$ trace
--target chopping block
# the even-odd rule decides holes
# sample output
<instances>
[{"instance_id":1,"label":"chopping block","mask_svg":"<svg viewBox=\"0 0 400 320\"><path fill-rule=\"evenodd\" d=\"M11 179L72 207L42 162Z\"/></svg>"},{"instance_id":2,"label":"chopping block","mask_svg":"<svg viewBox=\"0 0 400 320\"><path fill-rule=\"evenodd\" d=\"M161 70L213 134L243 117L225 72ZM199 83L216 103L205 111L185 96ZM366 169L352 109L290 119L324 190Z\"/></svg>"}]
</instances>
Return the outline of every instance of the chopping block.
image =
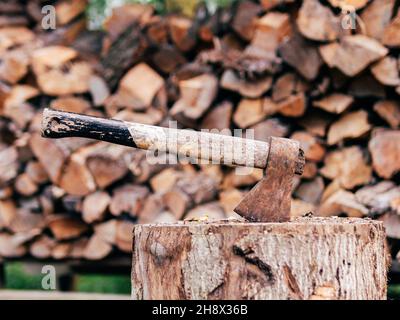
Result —
<instances>
[{"instance_id":1,"label":"chopping block","mask_svg":"<svg viewBox=\"0 0 400 320\"><path fill-rule=\"evenodd\" d=\"M218 152L213 154L222 163L233 165L248 166L265 169L265 176L244 198L235 209L244 220L200 221L185 221L169 224L155 224L135 225L133 232L132 299L386 299L386 291L388 256L385 244L385 232L382 222L365 219L332 217L328 218L306 217L290 220L290 201L293 175L303 173L304 156L298 142L288 139L272 138L267 142L186 130L164 128L51 110L45 110L42 125L42 136L50 138L77 137L90 138L143 149L155 149L159 151L185 155L189 153L193 158L210 159L209 146L242 146L238 152L231 148L217 148ZM172 136L176 138L176 144L167 143Z\"/></svg>"}]
</instances>

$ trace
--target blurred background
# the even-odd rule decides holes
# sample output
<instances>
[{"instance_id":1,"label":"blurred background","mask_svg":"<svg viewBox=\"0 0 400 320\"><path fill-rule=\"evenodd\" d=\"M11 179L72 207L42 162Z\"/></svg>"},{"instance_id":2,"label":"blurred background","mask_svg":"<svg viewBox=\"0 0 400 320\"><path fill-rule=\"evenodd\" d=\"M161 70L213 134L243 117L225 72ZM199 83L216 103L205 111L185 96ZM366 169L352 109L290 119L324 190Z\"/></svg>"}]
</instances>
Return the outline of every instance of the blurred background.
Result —
<instances>
[{"instance_id":1,"label":"blurred background","mask_svg":"<svg viewBox=\"0 0 400 320\"><path fill-rule=\"evenodd\" d=\"M383 221L388 235L387 246L391 256L389 298L400 296L399 256L400 244L400 58L400 23L399 0L262 0L258 1L210 0L186 0L110 1L102 0L18 1L0 2L0 298L12 296L14 289L24 290L96 293L129 295L132 236L133 224L172 222L184 219L214 219L237 218L233 210L245 192L262 178L262 169L240 175L231 167L206 164L150 165L144 151L78 138L55 140L43 139L40 135L41 112L45 107L166 127L172 119L182 128L205 129L253 129L255 139L266 140L271 136L289 137L300 141L307 159L305 174L297 179L293 188L292 218L306 215L364 217Z\"/></svg>"}]
</instances>

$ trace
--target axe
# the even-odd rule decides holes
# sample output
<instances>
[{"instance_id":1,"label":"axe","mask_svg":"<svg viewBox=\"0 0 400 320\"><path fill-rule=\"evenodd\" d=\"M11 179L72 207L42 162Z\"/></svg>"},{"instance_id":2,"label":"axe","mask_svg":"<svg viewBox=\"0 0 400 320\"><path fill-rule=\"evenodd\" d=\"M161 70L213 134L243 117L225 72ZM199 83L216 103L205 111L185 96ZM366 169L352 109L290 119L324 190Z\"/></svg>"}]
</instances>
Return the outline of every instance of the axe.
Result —
<instances>
[{"instance_id":1,"label":"axe","mask_svg":"<svg viewBox=\"0 0 400 320\"><path fill-rule=\"evenodd\" d=\"M123 121L45 109L43 113L42 126L42 136L49 138L78 137L94 139L141 149L170 153L185 157L214 161L228 165L244 166L265 169L265 176L244 197L234 210L238 214L250 221L259 222L282 222L290 220L291 193L294 174L301 175L305 164L304 153L298 142L290 139L271 137L267 142L226 135L182 129L167 128Z\"/></svg>"}]
</instances>

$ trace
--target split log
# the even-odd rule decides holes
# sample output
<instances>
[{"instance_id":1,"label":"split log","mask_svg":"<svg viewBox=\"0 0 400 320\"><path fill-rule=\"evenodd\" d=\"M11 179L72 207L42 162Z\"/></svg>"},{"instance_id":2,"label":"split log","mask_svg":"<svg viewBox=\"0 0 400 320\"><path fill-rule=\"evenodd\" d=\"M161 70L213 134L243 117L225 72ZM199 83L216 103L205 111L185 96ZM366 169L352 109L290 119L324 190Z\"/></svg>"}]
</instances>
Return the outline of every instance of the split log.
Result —
<instances>
[{"instance_id":1,"label":"split log","mask_svg":"<svg viewBox=\"0 0 400 320\"><path fill-rule=\"evenodd\" d=\"M348 113L341 117L339 120L332 124L328 131L327 142L330 146L338 143L345 139L358 138L370 131L371 127L370 123L368 121L368 114L365 110L361 110L349 113Z\"/></svg>"},{"instance_id":2,"label":"split log","mask_svg":"<svg viewBox=\"0 0 400 320\"><path fill-rule=\"evenodd\" d=\"M48 218L47 224L52 233L57 240L66 240L75 238L81 235L88 230L88 226L81 221L77 219L66 216L55 215Z\"/></svg>"},{"instance_id":3,"label":"split log","mask_svg":"<svg viewBox=\"0 0 400 320\"><path fill-rule=\"evenodd\" d=\"M319 177L319 176L314 179L310 181L306 181L302 182L296 190L294 194L295 196L308 203L314 204L318 204L322 196L322 194L324 190L324 183L322 177Z\"/></svg>"},{"instance_id":4,"label":"split log","mask_svg":"<svg viewBox=\"0 0 400 320\"><path fill-rule=\"evenodd\" d=\"M379 41L382 39L385 29L390 23L395 3L395 0L383 0L379 1L372 1L362 12L360 16L363 22L365 30L367 36L374 38Z\"/></svg>"},{"instance_id":5,"label":"split log","mask_svg":"<svg viewBox=\"0 0 400 320\"><path fill-rule=\"evenodd\" d=\"M368 147L372 157L372 164L375 171L380 177L387 179L391 178L394 174L400 170L400 130L391 130L377 129L372 133L372 137L369 143Z\"/></svg>"},{"instance_id":6,"label":"split log","mask_svg":"<svg viewBox=\"0 0 400 320\"><path fill-rule=\"evenodd\" d=\"M85 0L65 0L57 3L55 7L55 10L58 24L63 25L67 24L79 15L83 13L85 10L87 5L87 1Z\"/></svg>"},{"instance_id":7,"label":"split log","mask_svg":"<svg viewBox=\"0 0 400 320\"><path fill-rule=\"evenodd\" d=\"M141 186L127 184L114 190L112 198L110 204L110 211L112 215L118 216L123 213L127 213L132 216L136 216L140 211L143 205L146 196L148 195L149 191L146 186Z\"/></svg>"},{"instance_id":8,"label":"split log","mask_svg":"<svg viewBox=\"0 0 400 320\"><path fill-rule=\"evenodd\" d=\"M324 166L319 172L326 178L338 180L343 187L347 189L351 189L356 186L366 184L371 181L372 176L372 168L367 165L361 148L357 146L350 147L330 152L326 157Z\"/></svg>"},{"instance_id":9,"label":"split log","mask_svg":"<svg viewBox=\"0 0 400 320\"><path fill-rule=\"evenodd\" d=\"M342 32L341 22L340 18L335 16L329 8L324 6L317 0L305 0L300 8L296 23L300 32L307 38L318 41L332 41L337 39Z\"/></svg>"},{"instance_id":10,"label":"split log","mask_svg":"<svg viewBox=\"0 0 400 320\"><path fill-rule=\"evenodd\" d=\"M371 67L371 71L377 80L383 84L389 86L396 86L400 85L400 79L398 67L398 62L396 58L392 57L385 57L376 63Z\"/></svg>"},{"instance_id":11,"label":"split log","mask_svg":"<svg viewBox=\"0 0 400 320\"><path fill-rule=\"evenodd\" d=\"M342 214L346 214L350 217L364 217L369 214L369 210L357 200L354 194L348 191L342 190L344 189L339 189L326 199L319 207L317 211L319 216L337 216Z\"/></svg>"},{"instance_id":12,"label":"split log","mask_svg":"<svg viewBox=\"0 0 400 320\"><path fill-rule=\"evenodd\" d=\"M314 161L317 162L321 161L324 157L326 151L324 146L319 142L317 138L310 134L306 132L302 131L295 131L290 138L296 140L300 142L300 146L304 153L306 160Z\"/></svg>"},{"instance_id":13,"label":"split log","mask_svg":"<svg viewBox=\"0 0 400 320\"><path fill-rule=\"evenodd\" d=\"M179 81L180 95L180 99L176 101L171 110L171 115L175 117L181 115L190 119L198 119L206 112L215 98L217 93L218 83L217 78L211 74L205 74L186 80Z\"/></svg>"},{"instance_id":14,"label":"split log","mask_svg":"<svg viewBox=\"0 0 400 320\"><path fill-rule=\"evenodd\" d=\"M108 243L95 234L90 239L86 245L85 249L83 251L83 256L85 259L92 260L98 260L102 259L106 257L111 253L112 249L112 245Z\"/></svg>"},{"instance_id":15,"label":"split log","mask_svg":"<svg viewBox=\"0 0 400 320\"><path fill-rule=\"evenodd\" d=\"M107 192L99 191L86 196L82 205L82 217L85 222L91 223L103 220L104 217L109 204L110 204L111 199Z\"/></svg>"},{"instance_id":16,"label":"split log","mask_svg":"<svg viewBox=\"0 0 400 320\"><path fill-rule=\"evenodd\" d=\"M370 210L370 214L383 214L392 210L396 210L395 204L396 206L395 200L400 198L400 187L396 186L393 182L389 181L383 181L379 183L371 186L366 186L360 189L355 193L356 199Z\"/></svg>"},{"instance_id":17,"label":"split log","mask_svg":"<svg viewBox=\"0 0 400 320\"><path fill-rule=\"evenodd\" d=\"M400 126L400 105L397 101L389 100L383 100L385 101L380 101L375 104L373 108L375 112L388 123L392 129L395 129Z\"/></svg>"},{"instance_id":18,"label":"split log","mask_svg":"<svg viewBox=\"0 0 400 320\"><path fill-rule=\"evenodd\" d=\"M271 88L272 84L272 78L268 76L254 81L248 81L244 79L239 78L232 70L226 70L223 74L220 83L221 87L226 89L238 92L243 96L249 98L258 98Z\"/></svg>"},{"instance_id":19,"label":"split log","mask_svg":"<svg viewBox=\"0 0 400 320\"><path fill-rule=\"evenodd\" d=\"M234 18L232 22L232 26L236 33L237 33L245 40L249 41L253 38L255 30L255 23L257 16L261 13L262 9L259 5L251 1L246 0L239 3L236 9L236 13Z\"/></svg>"},{"instance_id":20,"label":"split log","mask_svg":"<svg viewBox=\"0 0 400 320\"><path fill-rule=\"evenodd\" d=\"M225 101L215 107L206 114L203 119L201 124L201 128L211 130L215 129L221 132L222 130L230 128L231 124L231 121L233 105L230 101Z\"/></svg>"},{"instance_id":21,"label":"split log","mask_svg":"<svg viewBox=\"0 0 400 320\"><path fill-rule=\"evenodd\" d=\"M118 92L114 102L116 105L131 108L135 110L143 110L150 106L157 92L161 89L164 84L164 79L145 63L140 63L127 72L120 82Z\"/></svg>"},{"instance_id":22,"label":"split log","mask_svg":"<svg viewBox=\"0 0 400 320\"><path fill-rule=\"evenodd\" d=\"M236 110L233 115L233 121L241 128L246 128L263 120L267 116L269 112L268 107L271 104L267 102L267 108L264 108L264 99L242 99L239 103Z\"/></svg>"},{"instance_id":23,"label":"split log","mask_svg":"<svg viewBox=\"0 0 400 320\"><path fill-rule=\"evenodd\" d=\"M346 75L352 77L358 74L367 67L370 63L374 62L387 55L388 49L374 39L361 35L354 35L352 36L346 36L341 39L339 43L333 43L321 46L320 51L322 57L327 65L332 68L336 67Z\"/></svg>"},{"instance_id":24,"label":"split log","mask_svg":"<svg viewBox=\"0 0 400 320\"><path fill-rule=\"evenodd\" d=\"M284 61L295 68L302 76L308 80L314 80L318 76L319 70L323 62L319 53L315 46L312 45L300 36L300 35L296 34L280 46L279 51Z\"/></svg>"},{"instance_id":25,"label":"split log","mask_svg":"<svg viewBox=\"0 0 400 320\"><path fill-rule=\"evenodd\" d=\"M343 112L350 107L354 101L354 98L348 95L338 93L334 93L334 94L329 95L318 101L313 101L313 106L318 107L326 111L333 113L339 114Z\"/></svg>"},{"instance_id":26,"label":"split log","mask_svg":"<svg viewBox=\"0 0 400 320\"><path fill-rule=\"evenodd\" d=\"M383 34L382 41L383 44L390 47L396 47L396 48L400 47L400 13L397 14L397 15L385 29Z\"/></svg>"},{"instance_id":27,"label":"split log","mask_svg":"<svg viewBox=\"0 0 400 320\"><path fill-rule=\"evenodd\" d=\"M136 225L134 229L134 244L132 282L132 299L327 299L386 299L386 284L387 254L385 248L385 236L382 223L368 220L332 218L328 219L314 218L301 218L289 223L260 223L256 224L224 221L211 223L197 221L178 224L156 225ZM297 254L287 254L288 248ZM343 241L352 244L344 246Z\"/></svg>"}]
</instances>

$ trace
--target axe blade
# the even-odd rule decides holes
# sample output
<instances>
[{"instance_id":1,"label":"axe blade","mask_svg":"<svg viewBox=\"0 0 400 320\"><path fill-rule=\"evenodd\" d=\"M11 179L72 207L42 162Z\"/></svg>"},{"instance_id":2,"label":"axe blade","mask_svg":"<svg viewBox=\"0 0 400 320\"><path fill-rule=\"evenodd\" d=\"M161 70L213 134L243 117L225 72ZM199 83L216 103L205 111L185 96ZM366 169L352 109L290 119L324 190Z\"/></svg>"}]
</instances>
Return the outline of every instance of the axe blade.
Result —
<instances>
[{"instance_id":1,"label":"axe blade","mask_svg":"<svg viewBox=\"0 0 400 320\"><path fill-rule=\"evenodd\" d=\"M270 137L270 149L264 178L256 184L237 206L234 211L248 220L256 222L283 222L290 221L291 196L294 174L298 171L299 159L304 158L298 142L290 139Z\"/></svg>"}]
</instances>

